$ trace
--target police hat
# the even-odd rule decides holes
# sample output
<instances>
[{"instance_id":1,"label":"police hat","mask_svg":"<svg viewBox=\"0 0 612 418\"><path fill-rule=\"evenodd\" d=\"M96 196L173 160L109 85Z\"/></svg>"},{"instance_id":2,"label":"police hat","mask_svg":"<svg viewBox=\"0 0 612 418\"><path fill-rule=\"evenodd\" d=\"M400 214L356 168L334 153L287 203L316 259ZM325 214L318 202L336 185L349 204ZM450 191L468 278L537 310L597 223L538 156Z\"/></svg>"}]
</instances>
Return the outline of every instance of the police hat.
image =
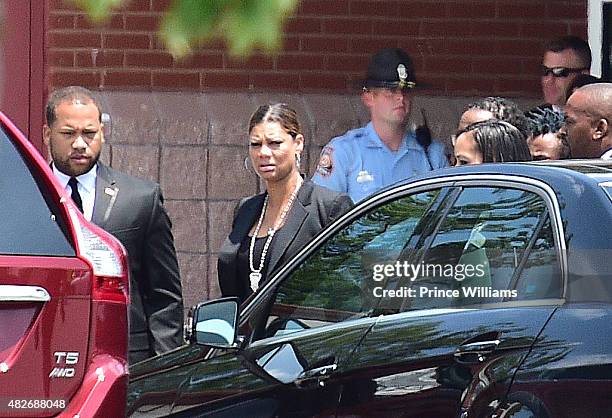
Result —
<instances>
[{"instance_id":1,"label":"police hat","mask_svg":"<svg viewBox=\"0 0 612 418\"><path fill-rule=\"evenodd\" d=\"M375 53L372 57L368 66L366 78L363 82L363 88L379 87L386 88L414 88L416 85L416 80L413 62L408 54L400 48L386 48Z\"/></svg>"}]
</instances>

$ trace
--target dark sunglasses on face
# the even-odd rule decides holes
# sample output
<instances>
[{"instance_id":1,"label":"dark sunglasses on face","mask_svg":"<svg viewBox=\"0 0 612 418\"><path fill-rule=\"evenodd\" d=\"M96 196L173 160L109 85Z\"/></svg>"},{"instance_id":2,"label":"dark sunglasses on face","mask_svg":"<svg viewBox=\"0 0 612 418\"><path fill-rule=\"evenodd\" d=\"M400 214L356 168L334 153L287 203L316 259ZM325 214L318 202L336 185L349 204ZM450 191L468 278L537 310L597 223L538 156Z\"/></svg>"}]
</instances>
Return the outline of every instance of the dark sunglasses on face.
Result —
<instances>
[{"instance_id":1,"label":"dark sunglasses on face","mask_svg":"<svg viewBox=\"0 0 612 418\"><path fill-rule=\"evenodd\" d=\"M551 75L554 77L559 77L564 78L569 76L570 74L577 73L587 70L587 68L578 68L556 67L551 68L543 65L541 68L541 75L544 76Z\"/></svg>"}]
</instances>

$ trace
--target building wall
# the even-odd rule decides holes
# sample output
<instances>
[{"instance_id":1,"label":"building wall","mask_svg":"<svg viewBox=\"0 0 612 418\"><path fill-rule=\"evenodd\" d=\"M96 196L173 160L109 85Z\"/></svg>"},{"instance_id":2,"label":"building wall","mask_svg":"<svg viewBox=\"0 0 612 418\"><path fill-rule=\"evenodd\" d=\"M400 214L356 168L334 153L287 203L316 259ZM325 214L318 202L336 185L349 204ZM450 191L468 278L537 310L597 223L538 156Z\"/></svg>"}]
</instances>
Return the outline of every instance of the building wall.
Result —
<instances>
[{"instance_id":1,"label":"building wall","mask_svg":"<svg viewBox=\"0 0 612 418\"><path fill-rule=\"evenodd\" d=\"M418 79L428 86L416 92L414 109L424 108L436 138L446 139L454 129L464 106L475 97L494 94L514 97L525 109L537 103L539 94L538 73L543 41L566 33L585 35L586 1L536 0L444 1L302 0L298 13L288 24L284 52L273 58L256 55L244 63L231 61L220 44L207 45L186 61L176 61L164 52L155 34L159 16L169 2L160 0L133 0L102 28L92 29L83 15L58 0L49 0L48 43L49 89L77 83L100 91L105 107L112 117L111 134L102 160L127 172L158 181L162 187L173 223L187 306L220 295L216 279L216 254L231 225L231 214L238 198L261 191L261 186L254 173L245 168L247 125L250 114L260 104L281 100L295 107L302 119L306 139L305 172L311 174L322 146L332 137L367 122L368 118L354 85L363 75L370 53L384 46L400 46L414 56ZM420 122L418 110L413 112L416 123Z\"/></svg>"},{"instance_id":2,"label":"building wall","mask_svg":"<svg viewBox=\"0 0 612 418\"><path fill-rule=\"evenodd\" d=\"M586 35L586 0L418 0L301 0L297 15L288 21L283 52L274 58L257 54L244 63L231 60L220 43L205 46L189 59L177 61L164 51L155 33L162 12L170 0L132 0L101 29L92 29L84 16L59 0L47 0L51 2L49 13L49 69L51 86L57 86L76 83L99 89L177 90L200 91L225 89L347 92L361 76L370 53L384 46L402 47L412 54L420 80L430 85L428 93L446 95L469 95L490 94L532 96L539 94L538 75L542 45L547 39L564 34Z\"/></svg>"}]
</instances>

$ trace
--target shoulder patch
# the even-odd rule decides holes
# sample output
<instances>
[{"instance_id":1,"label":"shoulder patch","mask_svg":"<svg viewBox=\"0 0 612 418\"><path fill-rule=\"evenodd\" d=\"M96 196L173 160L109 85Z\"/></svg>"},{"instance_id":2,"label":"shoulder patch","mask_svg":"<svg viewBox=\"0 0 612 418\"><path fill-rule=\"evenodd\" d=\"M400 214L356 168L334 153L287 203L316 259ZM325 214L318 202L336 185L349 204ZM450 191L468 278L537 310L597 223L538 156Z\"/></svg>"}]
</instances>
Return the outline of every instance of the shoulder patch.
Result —
<instances>
[{"instance_id":1,"label":"shoulder patch","mask_svg":"<svg viewBox=\"0 0 612 418\"><path fill-rule=\"evenodd\" d=\"M333 171L333 151L334 151L333 147L327 146L322 150L318 164L316 169L317 173L324 177L330 176Z\"/></svg>"}]
</instances>

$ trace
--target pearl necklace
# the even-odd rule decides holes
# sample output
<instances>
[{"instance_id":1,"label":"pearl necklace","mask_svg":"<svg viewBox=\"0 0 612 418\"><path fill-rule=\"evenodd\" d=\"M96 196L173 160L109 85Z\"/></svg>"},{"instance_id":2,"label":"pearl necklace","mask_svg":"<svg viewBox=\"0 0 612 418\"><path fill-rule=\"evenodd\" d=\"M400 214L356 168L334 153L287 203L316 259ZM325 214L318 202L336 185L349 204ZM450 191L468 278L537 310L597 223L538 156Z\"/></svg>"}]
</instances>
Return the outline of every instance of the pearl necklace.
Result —
<instances>
[{"instance_id":1,"label":"pearl necklace","mask_svg":"<svg viewBox=\"0 0 612 418\"><path fill-rule=\"evenodd\" d=\"M249 275L250 282L250 286L253 292L257 291L262 275L261 271L262 271L269 246L276 232L281 226L295 199L302 182L298 180L294 189L282 211L280 216L275 223L273 228L268 228L267 238L264 244L258 269L255 269L254 264L254 250L256 239L259 233L265 214L267 208L269 195L266 194L263 207L253 235L251 238L249 250L249 265L251 272Z\"/></svg>"}]
</instances>

